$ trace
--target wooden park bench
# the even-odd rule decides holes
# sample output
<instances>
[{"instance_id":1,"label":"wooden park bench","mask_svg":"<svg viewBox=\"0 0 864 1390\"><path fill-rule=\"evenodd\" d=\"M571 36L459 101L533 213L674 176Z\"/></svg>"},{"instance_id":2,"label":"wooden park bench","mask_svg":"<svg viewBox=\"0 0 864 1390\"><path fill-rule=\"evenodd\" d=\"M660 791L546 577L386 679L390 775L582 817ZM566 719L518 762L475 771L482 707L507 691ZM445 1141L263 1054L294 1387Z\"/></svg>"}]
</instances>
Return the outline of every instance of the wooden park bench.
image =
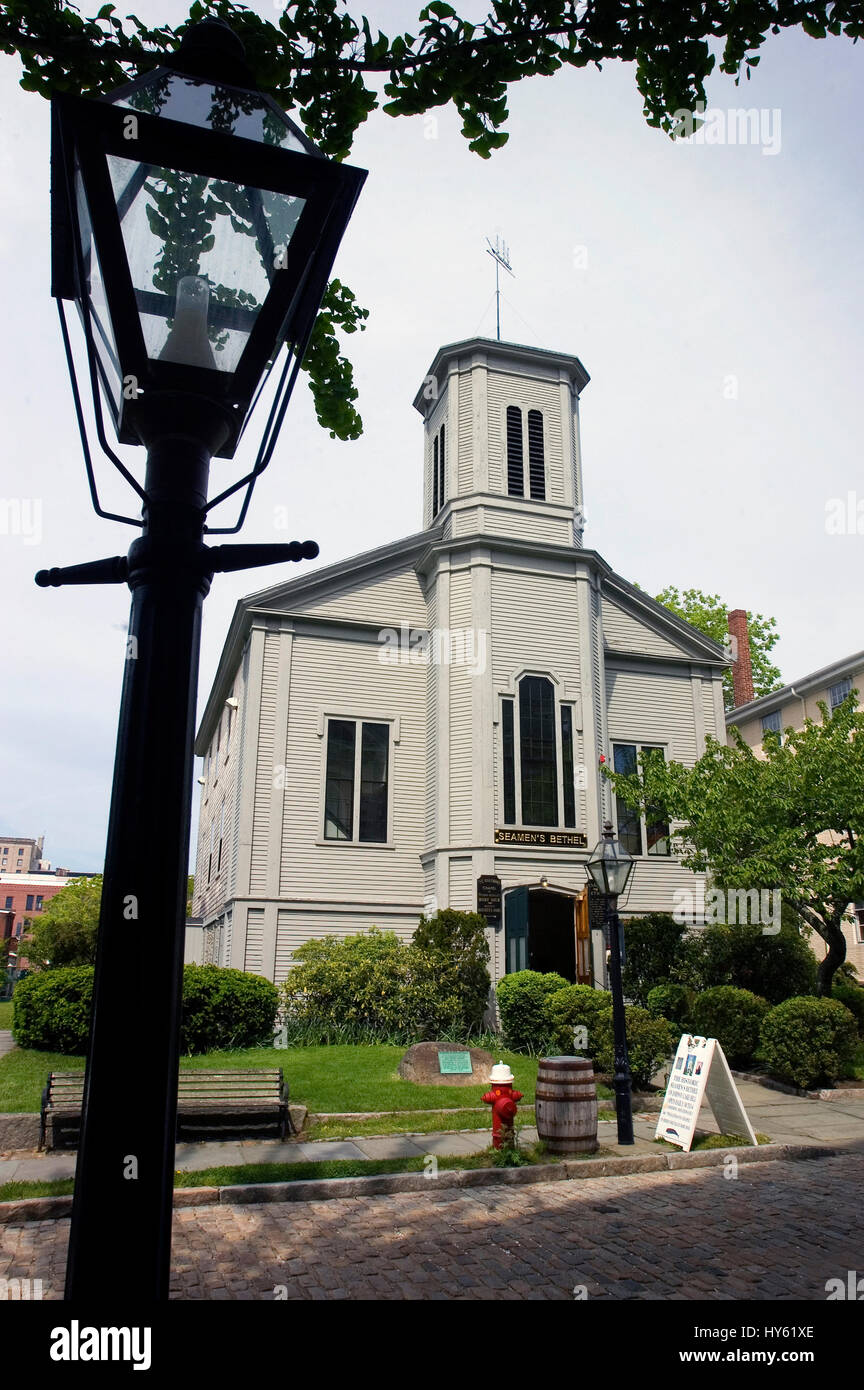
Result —
<instances>
[{"instance_id":1,"label":"wooden park bench","mask_svg":"<svg viewBox=\"0 0 864 1390\"><path fill-rule=\"evenodd\" d=\"M281 1068L214 1071L180 1069L178 1086L177 1139L220 1139L241 1136L285 1138L286 1133L296 1133L289 1110L289 1090ZM51 1072L42 1095L39 1148L76 1147L79 1139L83 1098L84 1072Z\"/></svg>"}]
</instances>

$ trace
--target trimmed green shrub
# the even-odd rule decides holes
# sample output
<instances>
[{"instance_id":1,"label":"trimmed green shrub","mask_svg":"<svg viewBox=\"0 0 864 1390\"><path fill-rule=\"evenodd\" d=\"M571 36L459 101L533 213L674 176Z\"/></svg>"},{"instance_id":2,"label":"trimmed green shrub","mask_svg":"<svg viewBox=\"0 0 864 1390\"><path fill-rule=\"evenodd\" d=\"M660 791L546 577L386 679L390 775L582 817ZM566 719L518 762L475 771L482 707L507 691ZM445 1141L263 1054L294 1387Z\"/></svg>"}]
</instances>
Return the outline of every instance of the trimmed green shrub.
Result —
<instances>
[{"instance_id":1,"label":"trimmed green shrub","mask_svg":"<svg viewBox=\"0 0 864 1390\"><path fill-rule=\"evenodd\" d=\"M677 1034L667 1019L654 1017L639 1006L626 1006L625 1013L628 1054L634 1090L645 1090L650 1086L654 1075L669 1057L677 1040ZM612 1008L608 1007L598 1018L598 1033L599 1043L595 1061L595 1071L611 1077L614 1073L614 1041Z\"/></svg>"},{"instance_id":2,"label":"trimmed green shrub","mask_svg":"<svg viewBox=\"0 0 864 1390\"><path fill-rule=\"evenodd\" d=\"M430 917L422 916L412 942L417 949L437 956L450 963L461 1002L461 1019L459 1025L467 1036L480 1029L488 1003L491 985L486 918L480 914L444 909Z\"/></svg>"},{"instance_id":3,"label":"trimmed green shrub","mask_svg":"<svg viewBox=\"0 0 864 1390\"><path fill-rule=\"evenodd\" d=\"M831 997L840 1001L855 1017L860 1037L864 1037L864 989L857 985L837 982L836 973Z\"/></svg>"},{"instance_id":4,"label":"trimmed green shrub","mask_svg":"<svg viewBox=\"0 0 864 1390\"><path fill-rule=\"evenodd\" d=\"M718 986L706 990L696 997L692 1012L692 1027L695 1034L715 1038L719 1041L728 1060L733 1065L748 1065L760 1040L760 1027L769 1007L766 1001L746 990L728 986Z\"/></svg>"},{"instance_id":5,"label":"trimmed green shrub","mask_svg":"<svg viewBox=\"0 0 864 1390\"><path fill-rule=\"evenodd\" d=\"M844 1074L854 1056L858 1041L855 1018L839 999L801 997L788 999L770 1010L763 1021L761 1031L761 1049L765 1064L772 1075L806 1089L832 1084Z\"/></svg>"},{"instance_id":6,"label":"trimmed green shrub","mask_svg":"<svg viewBox=\"0 0 864 1390\"><path fill-rule=\"evenodd\" d=\"M261 977L215 966L184 966L180 1047L186 1053L203 1052L218 1048L249 1047L272 1042L279 993L274 985ZM57 967L30 975L18 983L14 994L13 1033L18 1046L79 1056L86 1053L95 969L91 966Z\"/></svg>"},{"instance_id":7,"label":"trimmed green shrub","mask_svg":"<svg viewBox=\"0 0 864 1390\"><path fill-rule=\"evenodd\" d=\"M188 1054L228 1048L248 1048L272 1043L279 998L277 987L263 977L238 970L210 965L186 965L184 969L180 1043L181 1051Z\"/></svg>"},{"instance_id":8,"label":"trimmed green shrub","mask_svg":"<svg viewBox=\"0 0 864 1390\"><path fill-rule=\"evenodd\" d=\"M393 933L373 929L344 938L323 938L306 941L294 954L294 963L282 987L283 1015L289 1037L300 1036L305 1042L339 1040L388 1041L399 1044L458 1035L465 1030L465 995L461 988L458 963L438 949L425 949L403 941Z\"/></svg>"},{"instance_id":9,"label":"trimmed green shrub","mask_svg":"<svg viewBox=\"0 0 864 1390\"><path fill-rule=\"evenodd\" d=\"M92 1001L94 967L89 965L54 968L31 974L18 982L13 997L13 1036L19 1047L77 1055L86 1054Z\"/></svg>"},{"instance_id":10,"label":"trimmed green shrub","mask_svg":"<svg viewBox=\"0 0 864 1390\"><path fill-rule=\"evenodd\" d=\"M550 1047L550 1023L546 1008L546 1000L551 993L568 988L568 981L554 972L544 973L525 970L506 975L497 983L496 992L503 1033L507 1047L515 1051L542 1052Z\"/></svg>"},{"instance_id":11,"label":"trimmed green shrub","mask_svg":"<svg viewBox=\"0 0 864 1390\"><path fill-rule=\"evenodd\" d=\"M599 1045L598 1023L601 1014L611 1007L611 995L609 991L596 989L586 984L574 984L545 995L544 1008L549 1026L549 1036L551 1047L564 1055L582 1054L594 1058ZM587 1030L587 1042L584 1048L576 1048L573 1035L576 1027L584 1024Z\"/></svg>"},{"instance_id":12,"label":"trimmed green shrub","mask_svg":"<svg viewBox=\"0 0 864 1390\"><path fill-rule=\"evenodd\" d=\"M682 945L688 929L686 923L677 923L671 914L655 913L623 920L626 954L622 976L624 995L639 1006L646 1007L649 991L657 985L678 979L678 971L684 959Z\"/></svg>"},{"instance_id":13,"label":"trimmed green shrub","mask_svg":"<svg viewBox=\"0 0 864 1390\"><path fill-rule=\"evenodd\" d=\"M747 990L775 1005L788 997L815 994L817 964L816 957L805 939L796 928L784 924L776 934L763 934L762 927L756 924L723 925L715 924L693 934L687 948L693 973L701 990L724 984Z\"/></svg>"},{"instance_id":14,"label":"trimmed green shrub","mask_svg":"<svg viewBox=\"0 0 864 1390\"><path fill-rule=\"evenodd\" d=\"M664 1017L676 1026L679 1032L689 1031L689 1021L692 1008L692 996L684 986L677 984L656 985L647 995L647 1010L654 1017Z\"/></svg>"}]
</instances>

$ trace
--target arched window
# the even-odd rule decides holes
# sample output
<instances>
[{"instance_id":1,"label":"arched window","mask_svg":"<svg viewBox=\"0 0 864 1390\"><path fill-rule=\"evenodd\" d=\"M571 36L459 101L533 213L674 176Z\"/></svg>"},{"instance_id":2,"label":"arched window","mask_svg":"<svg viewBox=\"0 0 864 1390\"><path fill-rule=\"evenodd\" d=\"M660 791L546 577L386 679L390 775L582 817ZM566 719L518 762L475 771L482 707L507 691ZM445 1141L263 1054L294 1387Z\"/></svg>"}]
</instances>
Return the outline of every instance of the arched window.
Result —
<instances>
[{"instance_id":1,"label":"arched window","mask_svg":"<svg viewBox=\"0 0 864 1390\"><path fill-rule=\"evenodd\" d=\"M443 423L433 441L433 480L432 503L432 517L434 518L443 506L446 499L446 462L445 439L445 427Z\"/></svg>"},{"instance_id":2,"label":"arched window","mask_svg":"<svg viewBox=\"0 0 864 1390\"><path fill-rule=\"evenodd\" d=\"M546 678L525 676L519 685L520 745L520 762L522 797L522 823L528 825L558 825L558 801L554 690L551 682Z\"/></svg>"},{"instance_id":3,"label":"arched window","mask_svg":"<svg viewBox=\"0 0 864 1390\"><path fill-rule=\"evenodd\" d=\"M520 407L510 406L506 410L507 493L512 496L529 496L534 500L546 500L543 416L539 410L533 409L527 412L528 462L527 489L525 474L523 412Z\"/></svg>"},{"instance_id":4,"label":"arched window","mask_svg":"<svg viewBox=\"0 0 864 1390\"><path fill-rule=\"evenodd\" d=\"M546 491L545 484L545 465L543 431L543 417L539 410L529 410L528 416L529 472L530 496L536 500L545 500Z\"/></svg>"},{"instance_id":5,"label":"arched window","mask_svg":"<svg viewBox=\"0 0 864 1390\"><path fill-rule=\"evenodd\" d=\"M526 675L518 682L517 699L503 698L501 706L502 771L502 808L504 825L514 825L574 828L576 823L576 779L573 708L571 702L557 705L553 681L543 676Z\"/></svg>"},{"instance_id":6,"label":"arched window","mask_svg":"<svg viewBox=\"0 0 864 1390\"><path fill-rule=\"evenodd\" d=\"M507 473L508 495L524 496L523 438L522 423L522 412L518 407L509 406L506 413L507 459Z\"/></svg>"}]
</instances>

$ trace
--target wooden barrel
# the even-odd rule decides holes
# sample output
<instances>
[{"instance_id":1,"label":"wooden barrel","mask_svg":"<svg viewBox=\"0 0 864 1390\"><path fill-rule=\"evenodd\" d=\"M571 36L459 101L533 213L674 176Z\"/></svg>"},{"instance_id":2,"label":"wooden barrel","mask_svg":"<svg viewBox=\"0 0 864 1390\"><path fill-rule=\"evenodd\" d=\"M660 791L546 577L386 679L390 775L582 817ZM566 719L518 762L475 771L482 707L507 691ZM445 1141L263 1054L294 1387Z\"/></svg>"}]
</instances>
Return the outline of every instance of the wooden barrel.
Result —
<instances>
[{"instance_id":1,"label":"wooden barrel","mask_svg":"<svg viewBox=\"0 0 864 1390\"><path fill-rule=\"evenodd\" d=\"M552 1153L561 1154L591 1153L597 1150L597 1101L592 1060L566 1056L542 1059L539 1064L535 1097L536 1124L538 1135Z\"/></svg>"}]
</instances>

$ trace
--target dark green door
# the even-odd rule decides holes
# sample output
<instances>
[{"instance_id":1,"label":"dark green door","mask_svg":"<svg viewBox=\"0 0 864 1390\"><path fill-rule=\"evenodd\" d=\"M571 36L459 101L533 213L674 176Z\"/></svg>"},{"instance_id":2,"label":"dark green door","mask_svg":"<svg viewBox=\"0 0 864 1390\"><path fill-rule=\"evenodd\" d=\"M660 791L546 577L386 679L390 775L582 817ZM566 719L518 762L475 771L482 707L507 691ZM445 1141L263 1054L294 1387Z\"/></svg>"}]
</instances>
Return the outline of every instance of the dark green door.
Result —
<instances>
[{"instance_id":1,"label":"dark green door","mask_svg":"<svg viewBox=\"0 0 864 1390\"><path fill-rule=\"evenodd\" d=\"M528 943L529 891L527 887L520 887L508 892L505 897L505 973L512 973L526 969L528 965Z\"/></svg>"}]
</instances>

